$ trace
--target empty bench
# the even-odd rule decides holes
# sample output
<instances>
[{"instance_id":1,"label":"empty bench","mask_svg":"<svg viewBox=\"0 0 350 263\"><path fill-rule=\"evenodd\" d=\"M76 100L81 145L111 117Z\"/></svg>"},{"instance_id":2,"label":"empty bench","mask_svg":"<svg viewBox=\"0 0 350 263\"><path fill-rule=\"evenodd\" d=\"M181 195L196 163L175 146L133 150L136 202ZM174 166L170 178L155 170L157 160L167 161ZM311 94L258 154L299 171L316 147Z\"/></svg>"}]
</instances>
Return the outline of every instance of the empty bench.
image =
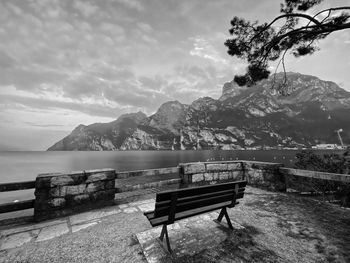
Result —
<instances>
[{"instance_id":1,"label":"empty bench","mask_svg":"<svg viewBox=\"0 0 350 263\"><path fill-rule=\"evenodd\" d=\"M237 181L233 182L198 187L174 190L159 192L156 196L155 210L144 213L153 227L163 225L160 237L162 243L165 235L166 247L171 254L171 249L168 235L167 226L179 220L204 213L219 209L221 209L220 213L216 221L220 223L224 216L230 229L233 229L230 219L227 212L226 207L231 208L238 204L237 199L243 198L247 181Z\"/></svg>"}]
</instances>

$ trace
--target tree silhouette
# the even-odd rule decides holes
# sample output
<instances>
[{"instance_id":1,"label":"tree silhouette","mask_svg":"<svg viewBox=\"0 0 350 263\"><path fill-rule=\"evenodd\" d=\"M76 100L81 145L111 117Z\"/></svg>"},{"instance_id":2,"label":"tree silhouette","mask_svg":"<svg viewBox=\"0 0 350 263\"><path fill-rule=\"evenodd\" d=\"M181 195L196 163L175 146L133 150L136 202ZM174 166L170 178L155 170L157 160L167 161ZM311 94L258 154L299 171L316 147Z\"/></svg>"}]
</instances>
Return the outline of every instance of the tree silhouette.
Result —
<instances>
[{"instance_id":1,"label":"tree silhouette","mask_svg":"<svg viewBox=\"0 0 350 263\"><path fill-rule=\"evenodd\" d=\"M231 27L229 31L233 38L226 40L225 44L228 48L228 54L245 60L249 63L245 75L236 75L233 80L240 86L255 84L258 81L269 77L268 62L279 60L276 71L282 63L283 70L285 74L283 80L276 89L282 92L287 80L284 59L288 50L296 57L312 54L318 49L316 41L326 38L329 34L333 32L350 28L349 15L350 6L334 7L325 9L310 15L310 9L316 5L320 4L323 0L285 0L280 9L281 15L278 16L269 23L265 23L259 24L258 21L250 22L242 18L234 17L231 21Z\"/></svg>"}]
</instances>

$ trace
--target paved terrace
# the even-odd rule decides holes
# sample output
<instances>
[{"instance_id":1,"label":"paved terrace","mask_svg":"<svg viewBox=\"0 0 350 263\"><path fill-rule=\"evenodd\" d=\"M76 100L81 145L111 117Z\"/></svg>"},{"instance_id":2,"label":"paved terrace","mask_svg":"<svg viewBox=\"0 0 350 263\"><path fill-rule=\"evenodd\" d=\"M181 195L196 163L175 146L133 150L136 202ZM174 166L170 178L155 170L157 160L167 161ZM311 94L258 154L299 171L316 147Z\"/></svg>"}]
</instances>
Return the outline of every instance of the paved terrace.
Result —
<instances>
[{"instance_id":1,"label":"paved terrace","mask_svg":"<svg viewBox=\"0 0 350 263\"><path fill-rule=\"evenodd\" d=\"M217 217L217 211L180 221L170 226L169 235L174 251L172 256L166 254L154 237L159 235L160 229L151 227L142 211L153 210L155 194L150 193L143 195L141 199L132 202L91 211L37 224L28 224L17 226L0 226L0 262L148 262L338 262L350 262L350 210L308 198L290 194L271 192L251 187L247 187L245 196L239 205L228 210L231 218L235 223L235 230L231 232L213 222L213 218Z\"/></svg>"}]
</instances>

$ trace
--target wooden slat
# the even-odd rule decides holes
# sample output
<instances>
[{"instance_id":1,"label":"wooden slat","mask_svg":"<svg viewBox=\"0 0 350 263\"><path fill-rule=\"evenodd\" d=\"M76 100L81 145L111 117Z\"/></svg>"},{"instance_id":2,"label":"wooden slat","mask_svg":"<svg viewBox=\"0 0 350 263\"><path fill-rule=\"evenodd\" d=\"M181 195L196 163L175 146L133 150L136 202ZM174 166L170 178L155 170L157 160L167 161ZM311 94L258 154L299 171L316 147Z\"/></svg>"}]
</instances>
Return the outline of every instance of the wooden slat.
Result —
<instances>
[{"instance_id":1,"label":"wooden slat","mask_svg":"<svg viewBox=\"0 0 350 263\"><path fill-rule=\"evenodd\" d=\"M4 183L0 184L0 192L13 191L19 190L30 189L35 188L35 181L23 181L25 182L20 182Z\"/></svg>"},{"instance_id":2,"label":"wooden slat","mask_svg":"<svg viewBox=\"0 0 350 263\"><path fill-rule=\"evenodd\" d=\"M234 192L232 191L231 193L224 195L216 196L209 198L198 200L187 202L181 204L177 204L175 208L176 215L177 214L186 211L209 206L217 204L227 202L231 202L232 204L233 196ZM165 216L169 214L172 208L171 206L169 207L161 208L159 209L155 208L155 217L160 217Z\"/></svg>"},{"instance_id":3,"label":"wooden slat","mask_svg":"<svg viewBox=\"0 0 350 263\"><path fill-rule=\"evenodd\" d=\"M27 209L34 208L34 204L35 200L33 198L32 200L28 200L17 202L8 203L0 204L0 213L6 213L21 210Z\"/></svg>"},{"instance_id":4,"label":"wooden slat","mask_svg":"<svg viewBox=\"0 0 350 263\"><path fill-rule=\"evenodd\" d=\"M235 181L237 182L232 182L220 184L216 184L212 185L198 187L176 190L178 193L178 198L180 198L198 195L214 192L224 191L225 190L234 189L236 184L239 184L239 187L242 188L246 186L247 182L245 181ZM166 191L158 193L156 197L156 202L165 201L171 199L171 194L175 191L171 190L170 191Z\"/></svg>"},{"instance_id":5,"label":"wooden slat","mask_svg":"<svg viewBox=\"0 0 350 263\"><path fill-rule=\"evenodd\" d=\"M175 221L186 218L216 210L220 209L221 208L226 207L231 205L231 200L227 202L221 203L210 206L207 206L202 208L198 208L175 214ZM158 226L163 224L167 224L168 220L168 216L161 217L157 218L152 218L153 213L151 213L146 215L153 227Z\"/></svg>"},{"instance_id":6,"label":"wooden slat","mask_svg":"<svg viewBox=\"0 0 350 263\"><path fill-rule=\"evenodd\" d=\"M186 202L198 200L212 197L216 196L225 195L233 192L236 189L230 189L226 190L217 192L212 192L204 194L193 196L178 198L177 204L180 204ZM156 210L157 209L167 207L169 207L170 203L170 200L166 200L166 201L157 202L155 205ZM245 189L246 188L239 188L238 191L238 193L244 193ZM238 197L237 195L237 199L243 197L243 195L239 195Z\"/></svg>"}]
</instances>

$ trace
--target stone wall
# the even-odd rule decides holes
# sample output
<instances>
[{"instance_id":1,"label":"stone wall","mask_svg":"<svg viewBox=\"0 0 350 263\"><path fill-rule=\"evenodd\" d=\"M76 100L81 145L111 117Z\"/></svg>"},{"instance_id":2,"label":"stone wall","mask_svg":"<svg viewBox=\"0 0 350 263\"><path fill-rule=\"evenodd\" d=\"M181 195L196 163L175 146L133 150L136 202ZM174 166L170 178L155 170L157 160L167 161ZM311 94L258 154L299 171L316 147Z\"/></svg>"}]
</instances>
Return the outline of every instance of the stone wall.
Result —
<instances>
[{"instance_id":1,"label":"stone wall","mask_svg":"<svg viewBox=\"0 0 350 263\"><path fill-rule=\"evenodd\" d=\"M248 184L276 191L286 191L286 185L283 175L279 172L279 168L283 166L282 164L261 162L239 161L225 161L223 162L208 162L188 163L180 164L180 175L185 186L221 183L219 182L242 180L247 180Z\"/></svg>"},{"instance_id":2,"label":"stone wall","mask_svg":"<svg viewBox=\"0 0 350 263\"><path fill-rule=\"evenodd\" d=\"M115 188L115 170L111 169L102 169L100 170L94 170L65 173L61 173L41 174L37 176L36 181L34 216L35 221L39 221L71 214L75 212L100 207L106 205L114 204Z\"/></svg>"},{"instance_id":3,"label":"stone wall","mask_svg":"<svg viewBox=\"0 0 350 263\"><path fill-rule=\"evenodd\" d=\"M180 175L184 186L198 185L211 184L229 181L244 180L244 172L242 168L242 162L231 161L229 162L207 162L189 163L185 163L179 164L180 170Z\"/></svg>"},{"instance_id":4,"label":"stone wall","mask_svg":"<svg viewBox=\"0 0 350 263\"><path fill-rule=\"evenodd\" d=\"M264 162L248 161L244 161L243 164L244 165L245 177L249 185L255 186L263 188L274 191L286 191L286 181L284 175L280 173L280 168L283 167L283 164L275 163Z\"/></svg>"},{"instance_id":5,"label":"stone wall","mask_svg":"<svg viewBox=\"0 0 350 263\"><path fill-rule=\"evenodd\" d=\"M248 184L254 186L276 191L285 191L292 186L299 187L302 191L311 187L306 183L308 182L323 181L328 180L349 185L350 181L350 175L342 175L284 168L283 164L251 161L220 161L214 162L181 163L178 167L163 168L147 170L120 172L110 169L93 170L67 173L62 173L40 174L36 179L34 218L37 221L68 215L76 212L114 204L115 193L136 190L143 188L155 187L159 187L166 184L178 184L180 188L201 185L220 183L230 181L247 180ZM168 180L156 182L152 182L146 181L141 184L134 184L130 185L125 182L135 182L132 178L138 176L158 176L165 175L168 174L179 174L179 178L172 178Z\"/></svg>"},{"instance_id":6,"label":"stone wall","mask_svg":"<svg viewBox=\"0 0 350 263\"><path fill-rule=\"evenodd\" d=\"M142 170L128 171L116 172L116 179L124 179L132 177L143 176L152 176L168 174L178 174L179 172L179 167L168 167L166 168L162 168L152 169Z\"/></svg>"}]
</instances>

